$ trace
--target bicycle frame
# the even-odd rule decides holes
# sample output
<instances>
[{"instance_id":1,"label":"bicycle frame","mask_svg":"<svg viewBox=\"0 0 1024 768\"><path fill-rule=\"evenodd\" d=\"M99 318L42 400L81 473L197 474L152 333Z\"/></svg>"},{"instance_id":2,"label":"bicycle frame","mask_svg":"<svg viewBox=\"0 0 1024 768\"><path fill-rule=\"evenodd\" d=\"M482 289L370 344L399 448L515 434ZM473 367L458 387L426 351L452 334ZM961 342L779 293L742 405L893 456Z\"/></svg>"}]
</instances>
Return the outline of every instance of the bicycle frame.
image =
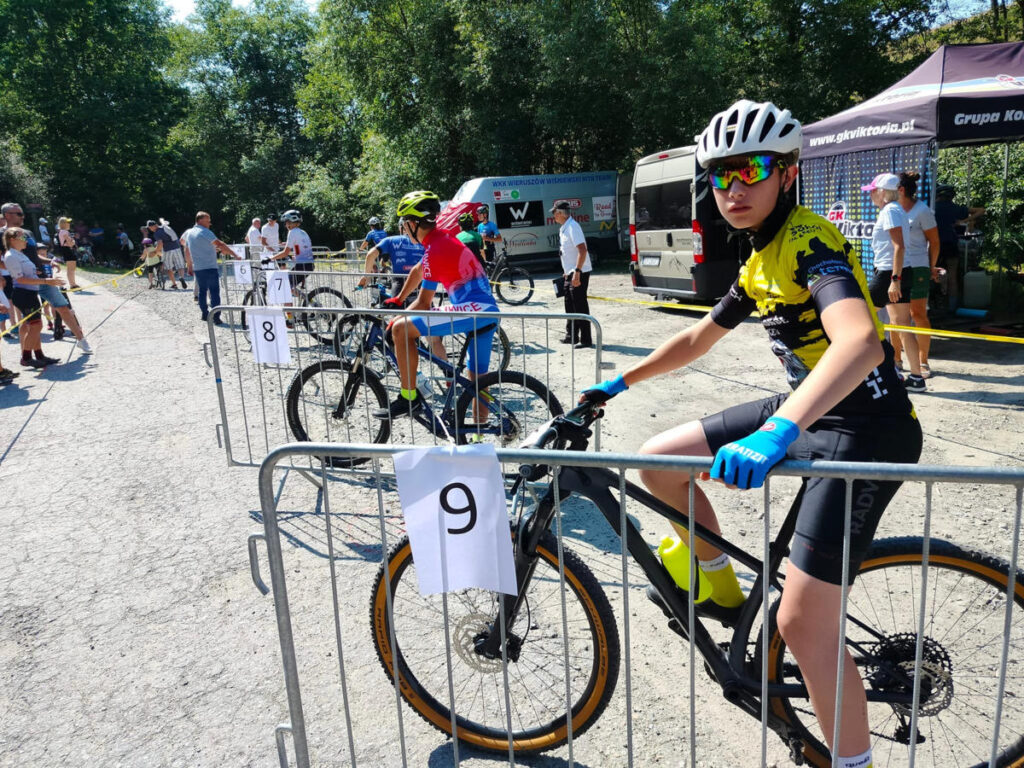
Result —
<instances>
[{"instance_id":1,"label":"bicycle frame","mask_svg":"<svg viewBox=\"0 0 1024 768\"><path fill-rule=\"evenodd\" d=\"M693 523L694 538L710 543L758 575L743 606L726 653L714 640L696 613L691 633L687 600L675 587L675 583L632 522L627 517L625 535L621 529L621 504L616 495L620 486L619 476L608 469L563 467L558 470L557 485L559 496L563 500L575 493L593 502L619 537L624 537L629 553L661 595L685 637L691 637L713 678L722 687L723 697L758 720L761 716L762 680L747 673L746 650L755 619L762 612L764 588L764 561L697 523ZM542 534L550 527L557 509L554 498L556 483L552 481L533 513L520 520L516 535L515 557L519 595L503 597L505 626L512 627L537 562L536 548ZM770 586L783 590L779 569L789 549L803 492L802 485L768 551ZM688 529L692 523L687 515L671 507L633 483L625 481L625 495L674 523ZM907 686L907 693L867 689L867 701L911 706L913 681L895 669L888 672ZM799 684L768 683L765 693L769 698L810 698L806 686ZM858 653L858 667L874 657L860 645L847 640L847 644ZM499 634L493 630L484 653L501 653ZM783 735L788 725L769 711L769 726ZM585 445L586 437L570 436L573 451ZM848 616L848 620L881 638L872 628ZM928 700L930 692L922 690L921 703Z\"/></svg>"}]
</instances>

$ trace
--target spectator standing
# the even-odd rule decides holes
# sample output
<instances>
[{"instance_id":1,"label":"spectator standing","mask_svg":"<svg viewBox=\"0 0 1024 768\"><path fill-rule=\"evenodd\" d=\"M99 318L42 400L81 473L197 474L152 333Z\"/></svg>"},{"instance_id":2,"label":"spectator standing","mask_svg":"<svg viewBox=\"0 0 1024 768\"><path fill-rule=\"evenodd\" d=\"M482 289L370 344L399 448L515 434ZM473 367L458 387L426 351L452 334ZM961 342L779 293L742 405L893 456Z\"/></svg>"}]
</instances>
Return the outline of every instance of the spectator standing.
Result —
<instances>
[{"instance_id":1,"label":"spectator standing","mask_svg":"<svg viewBox=\"0 0 1024 768\"><path fill-rule=\"evenodd\" d=\"M201 310L201 319L205 322L208 318L209 310L220 304L219 274L217 259L218 251L235 259L242 258L227 245L216 237L209 227L212 223L210 213L198 211L195 218L195 225L184 233L182 239L185 245L185 259L189 272L195 276L199 294L198 302ZM219 314L214 316L214 323L220 325L221 321Z\"/></svg>"},{"instance_id":2,"label":"spectator standing","mask_svg":"<svg viewBox=\"0 0 1024 768\"><path fill-rule=\"evenodd\" d=\"M40 241L48 246L51 245L51 236L49 232L47 219L42 216L39 220L39 229Z\"/></svg>"},{"instance_id":3,"label":"spectator standing","mask_svg":"<svg viewBox=\"0 0 1024 768\"><path fill-rule=\"evenodd\" d=\"M50 284L40 284L39 289L39 298L45 303L44 307L51 308L55 315L52 328L54 341L58 341L65 336L64 325L68 327L75 337L81 353L87 355L93 352L63 287L63 280L60 287ZM47 245L38 244L36 261L37 275L46 278L55 277L60 268L57 262L47 258Z\"/></svg>"},{"instance_id":4,"label":"spectator standing","mask_svg":"<svg viewBox=\"0 0 1024 768\"><path fill-rule=\"evenodd\" d=\"M587 295L592 264L584 235L580 226L571 215L569 203L565 200L556 202L550 210L556 222L560 225L559 236L560 257L565 281L564 308L566 313L589 314L589 305ZM589 348L593 346L590 323L567 320L566 327L566 336L562 339L562 343L573 344L575 348Z\"/></svg>"},{"instance_id":5,"label":"spectator standing","mask_svg":"<svg viewBox=\"0 0 1024 768\"><path fill-rule=\"evenodd\" d=\"M96 222L88 231L89 239L93 250L94 256L98 256L102 252L105 241L105 234L103 228Z\"/></svg>"},{"instance_id":6,"label":"spectator standing","mask_svg":"<svg viewBox=\"0 0 1024 768\"><path fill-rule=\"evenodd\" d=\"M956 191L952 185L938 183L936 191L935 216L939 239L939 252L940 264L947 270L947 287L948 309L952 311L958 307L962 274L962 266L960 262L959 239L955 225L965 223L970 227L984 214L986 209L982 207L970 207L953 202Z\"/></svg>"},{"instance_id":7,"label":"spectator standing","mask_svg":"<svg viewBox=\"0 0 1024 768\"><path fill-rule=\"evenodd\" d=\"M69 287L73 290L80 288L76 282L76 270L78 253L76 247L76 242L71 232L71 218L62 216L58 221L57 240L55 247L57 254L66 264Z\"/></svg>"},{"instance_id":8,"label":"spectator standing","mask_svg":"<svg viewBox=\"0 0 1024 768\"><path fill-rule=\"evenodd\" d=\"M119 244L121 260L124 264L131 264L131 254L134 244L129 237L126 232L123 224L119 224L117 230L117 239Z\"/></svg>"},{"instance_id":9,"label":"spectator standing","mask_svg":"<svg viewBox=\"0 0 1024 768\"><path fill-rule=\"evenodd\" d=\"M900 177L898 201L907 218L909 229L909 237L906 243L907 263L911 270L911 284L905 287L910 296L910 311L913 324L918 328L931 329L931 325L928 316L928 300L931 282L938 279L939 238L935 217L930 207L916 198L919 173L902 173ZM917 336L921 366L921 376L926 379L931 376L929 358L931 335L923 334ZM899 334L893 334L892 339L897 367L900 368L902 347Z\"/></svg>"},{"instance_id":10,"label":"spectator standing","mask_svg":"<svg viewBox=\"0 0 1024 768\"><path fill-rule=\"evenodd\" d=\"M268 221L261 229L261 236L260 241L263 246L262 256L265 258L277 253L280 247L278 217L276 213L270 213L267 217Z\"/></svg>"},{"instance_id":11,"label":"spectator standing","mask_svg":"<svg viewBox=\"0 0 1024 768\"><path fill-rule=\"evenodd\" d=\"M148 289L154 288L154 278L161 268L161 257L158 247L154 243L152 239L147 237L142 240L142 252L140 259L143 263L145 273L148 279Z\"/></svg>"},{"instance_id":12,"label":"spectator standing","mask_svg":"<svg viewBox=\"0 0 1024 768\"><path fill-rule=\"evenodd\" d=\"M489 220L489 209L487 205L482 204L476 208L477 217L481 220L477 227L477 232L479 233L484 244L484 255L488 261L493 260L495 253L495 244L504 241L496 225Z\"/></svg>"},{"instance_id":13,"label":"spectator standing","mask_svg":"<svg viewBox=\"0 0 1024 768\"><path fill-rule=\"evenodd\" d=\"M387 234L378 216L373 216L368 220L368 224L371 228L360 245L359 250L364 251L375 246L388 235Z\"/></svg>"},{"instance_id":14,"label":"spectator standing","mask_svg":"<svg viewBox=\"0 0 1024 768\"><path fill-rule=\"evenodd\" d=\"M58 364L59 360L44 355L41 346L41 332L42 324L39 291L40 285L62 286L63 281L57 278L38 278L36 266L24 253L29 237L28 232L18 226L8 226L3 233L4 263L14 282L12 302L21 312L25 319L20 337L22 356L21 362L24 367L41 368L51 364Z\"/></svg>"},{"instance_id":15,"label":"spectator standing","mask_svg":"<svg viewBox=\"0 0 1024 768\"><path fill-rule=\"evenodd\" d=\"M261 227L262 223L259 218L254 218L246 235L246 243L247 245L245 257L251 259L255 259L257 254L261 253L262 249L262 234Z\"/></svg>"},{"instance_id":16,"label":"spectator standing","mask_svg":"<svg viewBox=\"0 0 1024 768\"><path fill-rule=\"evenodd\" d=\"M168 279L170 289L177 290L176 279L180 279L182 289L188 288L184 277L185 265L180 243L178 238L165 220L161 219L160 223L153 220L146 221L150 238L157 247L157 251L163 264L163 268Z\"/></svg>"}]
</instances>

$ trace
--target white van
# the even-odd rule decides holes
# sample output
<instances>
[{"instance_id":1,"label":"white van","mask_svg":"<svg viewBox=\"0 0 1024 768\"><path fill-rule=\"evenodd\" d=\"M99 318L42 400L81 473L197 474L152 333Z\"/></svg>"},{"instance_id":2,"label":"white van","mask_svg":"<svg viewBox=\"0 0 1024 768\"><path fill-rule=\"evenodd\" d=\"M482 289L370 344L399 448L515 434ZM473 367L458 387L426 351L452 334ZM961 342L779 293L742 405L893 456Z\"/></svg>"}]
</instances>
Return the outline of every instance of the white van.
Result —
<instances>
[{"instance_id":1,"label":"white van","mask_svg":"<svg viewBox=\"0 0 1024 768\"><path fill-rule=\"evenodd\" d=\"M580 224L594 256L617 252L616 185L618 174L613 171L570 174L475 178L465 182L451 199L451 203L472 202L487 204L490 210L490 220L496 224L503 237L510 259L518 263L549 261L558 257L558 228L549 210L556 201L565 200L569 202L574 217Z\"/></svg>"},{"instance_id":2,"label":"white van","mask_svg":"<svg viewBox=\"0 0 1024 768\"><path fill-rule=\"evenodd\" d=\"M630 205L631 275L635 291L661 298L716 300L727 292L749 250L742 238L728 239L726 227L710 192L705 172L695 163L695 145L666 150L639 159L634 172Z\"/></svg>"}]
</instances>

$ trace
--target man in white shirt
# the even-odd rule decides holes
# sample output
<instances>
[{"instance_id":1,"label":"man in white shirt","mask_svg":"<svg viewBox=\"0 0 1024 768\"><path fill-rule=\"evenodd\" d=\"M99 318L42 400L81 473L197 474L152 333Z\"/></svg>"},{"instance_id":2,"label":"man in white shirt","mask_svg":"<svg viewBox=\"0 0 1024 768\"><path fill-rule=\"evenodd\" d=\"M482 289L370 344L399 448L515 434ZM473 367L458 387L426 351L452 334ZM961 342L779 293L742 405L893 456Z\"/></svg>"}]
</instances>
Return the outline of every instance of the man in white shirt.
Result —
<instances>
[{"instance_id":1,"label":"man in white shirt","mask_svg":"<svg viewBox=\"0 0 1024 768\"><path fill-rule=\"evenodd\" d=\"M580 226L570 214L570 207L568 201L560 200L555 203L550 210L556 222L560 225L559 236L560 257L565 281L564 306L566 313L590 314L587 293L592 265L584 235ZM567 319L565 336L561 343L573 344L575 348L589 348L593 346L591 326L590 322L574 322Z\"/></svg>"},{"instance_id":2,"label":"man in white shirt","mask_svg":"<svg viewBox=\"0 0 1024 768\"><path fill-rule=\"evenodd\" d=\"M262 228L260 241L264 247L262 255L265 259L277 253L280 248L278 217L274 212L268 215L268 221Z\"/></svg>"},{"instance_id":3,"label":"man in white shirt","mask_svg":"<svg viewBox=\"0 0 1024 768\"><path fill-rule=\"evenodd\" d=\"M245 240L248 247L246 249L246 258L253 259L262 252L262 243L261 220L255 217L251 222L251 226L247 232Z\"/></svg>"}]
</instances>

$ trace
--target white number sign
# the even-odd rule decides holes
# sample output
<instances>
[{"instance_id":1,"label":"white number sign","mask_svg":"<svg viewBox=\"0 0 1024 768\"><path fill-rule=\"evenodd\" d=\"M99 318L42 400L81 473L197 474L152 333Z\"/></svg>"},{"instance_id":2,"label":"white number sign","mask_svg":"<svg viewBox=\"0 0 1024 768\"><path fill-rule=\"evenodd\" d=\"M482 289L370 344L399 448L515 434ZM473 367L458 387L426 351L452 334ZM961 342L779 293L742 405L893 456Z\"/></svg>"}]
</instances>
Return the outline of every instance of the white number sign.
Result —
<instances>
[{"instance_id":1,"label":"white number sign","mask_svg":"<svg viewBox=\"0 0 1024 768\"><path fill-rule=\"evenodd\" d=\"M283 310L279 308L261 307L251 307L246 310L246 316L255 363L281 364L288 365L292 362L287 336L287 329Z\"/></svg>"},{"instance_id":2,"label":"white number sign","mask_svg":"<svg viewBox=\"0 0 1024 768\"><path fill-rule=\"evenodd\" d=\"M267 282L267 303L270 305L280 305L292 302L292 297L288 271L284 270L270 272Z\"/></svg>"},{"instance_id":3,"label":"white number sign","mask_svg":"<svg viewBox=\"0 0 1024 768\"><path fill-rule=\"evenodd\" d=\"M233 262L234 276L236 284L252 285L252 279L251 264L247 261L238 261Z\"/></svg>"},{"instance_id":4,"label":"white number sign","mask_svg":"<svg viewBox=\"0 0 1024 768\"><path fill-rule=\"evenodd\" d=\"M502 477L493 444L453 447L439 446L402 452L394 458L398 488L417 571L420 593L426 595L473 587L511 594L517 593L511 538Z\"/></svg>"}]
</instances>

